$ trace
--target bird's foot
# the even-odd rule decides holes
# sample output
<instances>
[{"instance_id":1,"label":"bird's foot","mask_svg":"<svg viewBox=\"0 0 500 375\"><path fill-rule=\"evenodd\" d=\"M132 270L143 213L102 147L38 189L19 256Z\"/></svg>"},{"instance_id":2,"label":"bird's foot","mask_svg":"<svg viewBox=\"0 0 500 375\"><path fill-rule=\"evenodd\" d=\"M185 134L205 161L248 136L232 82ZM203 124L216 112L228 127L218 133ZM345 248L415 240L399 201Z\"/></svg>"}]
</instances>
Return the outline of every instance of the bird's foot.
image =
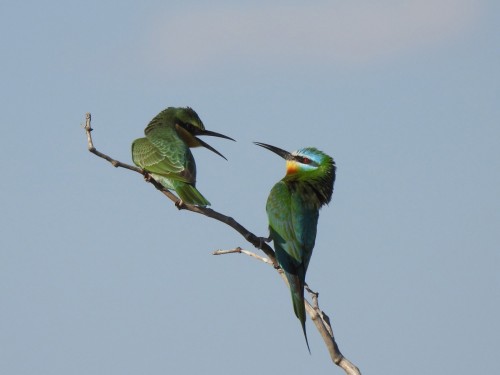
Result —
<instances>
[{"instance_id":1,"label":"bird's foot","mask_svg":"<svg viewBox=\"0 0 500 375\"><path fill-rule=\"evenodd\" d=\"M258 237L259 241L259 247L257 248L262 249L262 247L264 243L268 243L272 241L272 240L271 236L267 237Z\"/></svg>"},{"instance_id":2,"label":"bird's foot","mask_svg":"<svg viewBox=\"0 0 500 375\"><path fill-rule=\"evenodd\" d=\"M183 207L184 209L185 204L183 200L179 198L175 203L175 205L180 211Z\"/></svg>"},{"instance_id":3,"label":"bird's foot","mask_svg":"<svg viewBox=\"0 0 500 375\"><path fill-rule=\"evenodd\" d=\"M144 180L147 182L151 182L152 179L153 181L153 177L147 172L146 172L142 175L144 175Z\"/></svg>"}]
</instances>

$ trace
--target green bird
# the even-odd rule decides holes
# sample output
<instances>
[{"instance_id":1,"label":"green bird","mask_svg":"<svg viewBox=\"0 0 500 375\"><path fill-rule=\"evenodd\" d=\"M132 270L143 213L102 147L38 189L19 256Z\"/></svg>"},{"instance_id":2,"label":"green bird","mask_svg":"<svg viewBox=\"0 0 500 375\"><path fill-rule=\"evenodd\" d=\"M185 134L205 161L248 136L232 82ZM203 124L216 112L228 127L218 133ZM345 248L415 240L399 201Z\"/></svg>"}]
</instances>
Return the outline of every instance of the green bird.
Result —
<instances>
[{"instance_id":1,"label":"green bird","mask_svg":"<svg viewBox=\"0 0 500 375\"><path fill-rule=\"evenodd\" d=\"M139 167L150 173L153 178L168 189L174 190L183 202L204 207L211 204L196 188L196 164L190 148L202 146L212 151L227 160L222 154L197 137L203 135L219 137L234 140L227 136L211 131L206 130L203 123L195 111L189 107L169 107L152 119L145 129L145 138L136 139L132 144L132 160Z\"/></svg>"},{"instance_id":2,"label":"green bird","mask_svg":"<svg viewBox=\"0 0 500 375\"><path fill-rule=\"evenodd\" d=\"M268 215L270 235L269 240L273 241L277 260L286 275L290 288L294 311L301 324L308 349L310 351L305 327L306 314L304 302L304 287L306 273L315 243L319 213L320 208L331 201L336 173L336 166L333 158L313 147L304 148L291 153L274 146L258 142L253 142L257 145L265 148L277 154L286 160L286 174L284 178L274 185L267 200L266 209Z\"/></svg>"}]
</instances>

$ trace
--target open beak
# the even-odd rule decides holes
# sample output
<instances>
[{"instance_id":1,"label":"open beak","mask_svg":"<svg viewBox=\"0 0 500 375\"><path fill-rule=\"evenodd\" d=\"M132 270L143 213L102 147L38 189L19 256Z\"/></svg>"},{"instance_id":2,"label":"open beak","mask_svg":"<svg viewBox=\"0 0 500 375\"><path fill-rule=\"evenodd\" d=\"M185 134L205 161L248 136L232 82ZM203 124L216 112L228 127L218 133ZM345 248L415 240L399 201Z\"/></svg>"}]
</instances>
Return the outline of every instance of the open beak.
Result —
<instances>
[{"instance_id":1,"label":"open beak","mask_svg":"<svg viewBox=\"0 0 500 375\"><path fill-rule=\"evenodd\" d=\"M196 135L202 135L211 136L228 139L234 141L235 141L234 139L222 134L215 132L207 130L198 130L197 132L196 130Z\"/></svg>"},{"instance_id":2,"label":"open beak","mask_svg":"<svg viewBox=\"0 0 500 375\"><path fill-rule=\"evenodd\" d=\"M220 156L226 160L227 160L227 158L211 146L197 137L195 137L197 141L198 141L200 145L210 150Z\"/></svg>"},{"instance_id":3,"label":"open beak","mask_svg":"<svg viewBox=\"0 0 500 375\"><path fill-rule=\"evenodd\" d=\"M292 154L289 152L274 146L268 144L257 142L252 142L255 144L262 147L267 149L275 153L280 156L286 160L289 160L293 158Z\"/></svg>"},{"instance_id":4,"label":"open beak","mask_svg":"<svg viewBox=\"0 0 500 375\"><path fill-rule=\"evenodd\" d=\"M236 141L235 140L229 137L219 133L207 130L197 130L195 135L202 135L211 136L228 139L234 141ZM195 137L197 141L198 141L200 145L210 150L223 158L227 160L226 157L219 152L211 146L197 137Z\"/></svg>"}]
</instances>

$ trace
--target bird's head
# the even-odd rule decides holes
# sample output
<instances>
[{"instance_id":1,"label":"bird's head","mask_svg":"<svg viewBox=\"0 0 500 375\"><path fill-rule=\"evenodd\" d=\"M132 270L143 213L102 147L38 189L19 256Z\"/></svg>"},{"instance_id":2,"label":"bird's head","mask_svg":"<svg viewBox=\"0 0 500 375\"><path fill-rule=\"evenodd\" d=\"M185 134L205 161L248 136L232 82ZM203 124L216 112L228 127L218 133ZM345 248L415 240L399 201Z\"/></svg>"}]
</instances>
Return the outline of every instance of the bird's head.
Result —
<instances>
[{"instance_id":1,"label":"bird's head","mask_svg":"<svg viewBox=\"0 0 500 375\"><path fill-rule=\"evenodd\" d=\"M258 142L253 142L257 145L272 151L286 160L286 172L285 181L301 181L310 183L316 185L320 188L324 203L328 203L331 199L336 173L336 166L333 158L321 151L313 147L302 148L296 151L290 152L271 145Z\"/></svg>"},{"instance_id":2,"label":"bird's head","mask_svg":"<svg viewBox=\"0 0 500 375\"><path fill-rule=\"evenodd\" d=\"M170 107L165 110L167 116L171 117L179 134L189 147L197 147L202 146L208 149L226 159L223 155L211 146L197 137L198 136L211 136L228 139L234 141L234 139L219 133L207 130L206 130L204 125L197 113L191 107Z\"/></svg>"}]
</instances>

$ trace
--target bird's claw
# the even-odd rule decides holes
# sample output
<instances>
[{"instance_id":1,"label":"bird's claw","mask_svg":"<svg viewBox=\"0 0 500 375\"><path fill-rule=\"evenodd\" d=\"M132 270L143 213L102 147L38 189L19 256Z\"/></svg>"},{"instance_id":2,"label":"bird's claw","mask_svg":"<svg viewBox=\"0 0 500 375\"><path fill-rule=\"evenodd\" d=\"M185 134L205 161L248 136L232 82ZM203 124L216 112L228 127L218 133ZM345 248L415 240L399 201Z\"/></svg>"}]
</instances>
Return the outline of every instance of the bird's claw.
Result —
<instances>
[{"instance_id":1,"label":"bird's claw","mask_svg":"<svg viewBox=\"0 0 500 375\"><path fill-rule=\"evenodd\" d=\"M262 247L264 243L268 243L272 241L272 240L271 236L267 237L258 237L259 241L259 249L262 249Z\"/></svg>"},{"instance_id":2,"label":"bird's claw","mask_svg":"<svg viewBox=\"0 0 500 375\"><path fill-rule=\"evenodd\" d=\"M184 206L185 205L183 200L179 198L175 203L175 205L180 211Z\"/></svg>"}]
</instances>

